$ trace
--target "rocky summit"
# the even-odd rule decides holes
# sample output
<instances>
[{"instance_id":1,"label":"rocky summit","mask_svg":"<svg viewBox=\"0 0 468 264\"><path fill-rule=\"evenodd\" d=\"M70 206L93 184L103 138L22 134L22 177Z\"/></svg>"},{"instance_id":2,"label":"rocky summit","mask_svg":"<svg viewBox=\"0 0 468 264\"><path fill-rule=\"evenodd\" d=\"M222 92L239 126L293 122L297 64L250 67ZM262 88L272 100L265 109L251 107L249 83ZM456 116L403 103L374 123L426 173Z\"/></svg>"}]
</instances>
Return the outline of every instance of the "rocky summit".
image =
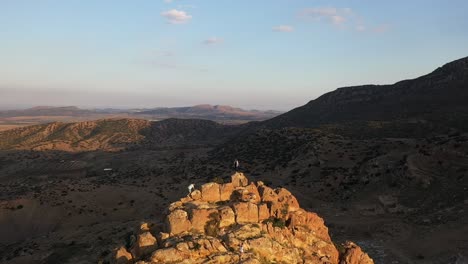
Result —
<instances>
[{"instance_id":1,"label":"rocky summit","mask_svg":"<svg viewBox=\"0 0 468 264\"><path fill-rule=\"evenodd\" d=\"M333 243L322 218L301 208L296 198L285 188L272 189L261 182L250 182L244 174L236 173L231 176L231 181L227 183L210 182L200 186L185 197L171 204L165 213L165 223L143 223L138 227L138 231L128 237L127 241L115 249L110 262L119 264L136 263L140 264L157 263L317 263L362 264L375 263L356 243L349 242L339 245Z\"/></svg>"}]
</instances>

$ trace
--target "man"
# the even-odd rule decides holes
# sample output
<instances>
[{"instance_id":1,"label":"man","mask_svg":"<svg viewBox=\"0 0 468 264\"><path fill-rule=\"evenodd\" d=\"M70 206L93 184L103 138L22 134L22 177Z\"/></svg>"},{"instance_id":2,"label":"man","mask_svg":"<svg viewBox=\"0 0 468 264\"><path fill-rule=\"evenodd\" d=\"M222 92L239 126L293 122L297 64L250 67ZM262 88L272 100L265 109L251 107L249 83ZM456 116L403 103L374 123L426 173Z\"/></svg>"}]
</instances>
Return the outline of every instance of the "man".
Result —
<instances>
[{"instance_id":1,"label":"man","mask_svg":"<svg viewBox=\"0 0 468 264\"><path fill-rule=\"evenodd\" d=\"M234 162L234 167L235 171L237 171L239 167L239 162L236 158Z\"/></svg>"},{"instance_id":2,"label":"man","mask_svg":"<svg viewBox=\"0 0 468 264\"><path fill-rule=\"evenodd\" d=\"M189 194L187 195L190 195L194 189L194 184L193 183L189 185L188 188Z\"/></svg>"},{"instance_id":3,"label":"man","mask_svg":"<svg viewBox=\"0 0 468 264\"><path fill-rule=\"evenodd\" d=\"M244 250L244 242L241 242L239 245L239 250L240 260L244 259L243 258Z\"/></svg>"}]
</instances>

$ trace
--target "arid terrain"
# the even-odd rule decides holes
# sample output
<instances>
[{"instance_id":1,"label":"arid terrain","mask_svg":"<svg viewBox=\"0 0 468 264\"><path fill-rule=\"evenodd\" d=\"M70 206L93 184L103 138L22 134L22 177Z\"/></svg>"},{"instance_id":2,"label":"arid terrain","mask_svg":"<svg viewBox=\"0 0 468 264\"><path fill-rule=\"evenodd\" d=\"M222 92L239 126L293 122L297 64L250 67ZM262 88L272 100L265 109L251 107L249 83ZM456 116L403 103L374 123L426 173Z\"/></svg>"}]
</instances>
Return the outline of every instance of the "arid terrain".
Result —
<instances>
[{"instance_id":1,"label":"arid terrain","mask_svg":"<svg viewBox=\"0 0 468 264\"><path fill-rule=\"evenodd\" d=\"M364 86L338 89L289 112L268 120L237 125L228 125L206 120L192 119L169 119L156 122L132 118L107 119L72 123L57 122L0 131L0 262L6 263L102 263L135 232L141 222L164 223L165 211L171 203L187 196L187 186L193 182L197 188L208 181L227 182L233 172L232 163L234 159L240 160L240 169L251 181L261 181L270 186L287 188L297 199L301 207L322 217L334 243L353 240L377 263L468 263L468 103L468 57L448 64L425 76L385 86Z\"/></svg>"},{"instance_id":2,"label":"arid terrain","mask_svg":"<svg viewBox=\"0 0 468 264\"><path fill-rule=\"evenodd\" d=\"M0 111L0 131L6 130L18 127L55 122L71 123L74 122L93 121L102 119L121 118L133 118L144 119L153 121L162 120L170 118L189 119L202 119L211 120L225 124L240 124L252 121L262 121L281 114L279 111L272 111L246 110L229 106L204 104L188 107L164 107L145 109L82 109L74 106L60 107L41 106L18 110L8 110Z\"/></svg>"}]
</instances>

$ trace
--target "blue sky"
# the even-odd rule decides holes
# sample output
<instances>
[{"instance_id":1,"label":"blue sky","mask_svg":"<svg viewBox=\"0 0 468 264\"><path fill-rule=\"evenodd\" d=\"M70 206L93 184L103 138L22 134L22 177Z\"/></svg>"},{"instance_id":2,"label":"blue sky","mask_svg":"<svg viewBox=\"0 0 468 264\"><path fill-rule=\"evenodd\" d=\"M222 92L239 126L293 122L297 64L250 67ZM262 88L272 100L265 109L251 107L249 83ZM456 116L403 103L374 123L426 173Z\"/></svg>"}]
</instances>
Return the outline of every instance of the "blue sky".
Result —
<instances>
[{"instance_id":1,"label":"blue sky","mask_svg":"<svg viewBox=\"0 0 468 264\"><path fill-rule=\"evenodd\" d=\"M248 108L287 110L300 105L338 87L365 84L386 84L423 75L452 60L468 56L468 0L439 1L431 0L392 1L356 0L317 1L313 0L134 0L0 0L0 106L4 108L18 106L43 105L76 105L88 107L140 107L192 105L205 103L226 104Z\"/></svg>"}]
</instances>

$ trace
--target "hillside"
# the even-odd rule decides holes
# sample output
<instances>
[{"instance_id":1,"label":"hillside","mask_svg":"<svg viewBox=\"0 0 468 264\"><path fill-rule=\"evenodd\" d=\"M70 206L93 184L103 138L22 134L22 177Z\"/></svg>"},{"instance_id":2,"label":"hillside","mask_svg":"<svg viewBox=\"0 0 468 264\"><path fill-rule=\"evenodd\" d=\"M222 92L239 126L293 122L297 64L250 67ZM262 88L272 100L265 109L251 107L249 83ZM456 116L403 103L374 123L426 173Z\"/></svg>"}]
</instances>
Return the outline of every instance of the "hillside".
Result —
<instances>
[{"instance_id":1,"label":"hillside","mask_svg":"<svg viewBox=\"0 0 468 264\"><path fill-rule=\"evenodd\" d=\"M468 57L449 63L427 75L411 80L402 81L391 85L369 85L341 88L323 95L303 106L299 107L279 116L266 121L261 126L270 128L295 127L315 127L325 124L335 124L360 121L394 121L427 122L455 127L467 131L468 127L468 75Z\"/></svg>"},{"instance_id":2,"label":"hillside","mask_svg":"<svg viewBox=\"0 0 468 264\"><path fill-rule=\"evenodd\" d=\"M226 126L207 120L185 120L171 119L155 122L139 119L103 119L103 120L69 123L56 122L48 124L23 127L4 131L0 131L0 150L37 150L88 151L98 150L105 151L114 151L129 148L156 148L176 146L180 147L187 146L214 145L237 132L239 127Z\"/></svg>"},{"instance_id":3,"label":"hillside","mask_svg":"<svg viewBox=\"0 0 468 264\"><path fill-rule=\"evenodd\" d=\"M337 248L331 239L323 220L316 214L300 208L298 201L289 191L283 188L272 189L261 182L250 182L241 172L231 175L231 182L220 184L212 182L201 185L200 189L171 204L167 210L165 223L142 223L137 232L129 235L126 244L115 249L111 262L121 264L133 263L143 259L139 263L251 263L290 263L373 264L373 260L354 243L348 242Z\"/></svg>"}]
</instances>

